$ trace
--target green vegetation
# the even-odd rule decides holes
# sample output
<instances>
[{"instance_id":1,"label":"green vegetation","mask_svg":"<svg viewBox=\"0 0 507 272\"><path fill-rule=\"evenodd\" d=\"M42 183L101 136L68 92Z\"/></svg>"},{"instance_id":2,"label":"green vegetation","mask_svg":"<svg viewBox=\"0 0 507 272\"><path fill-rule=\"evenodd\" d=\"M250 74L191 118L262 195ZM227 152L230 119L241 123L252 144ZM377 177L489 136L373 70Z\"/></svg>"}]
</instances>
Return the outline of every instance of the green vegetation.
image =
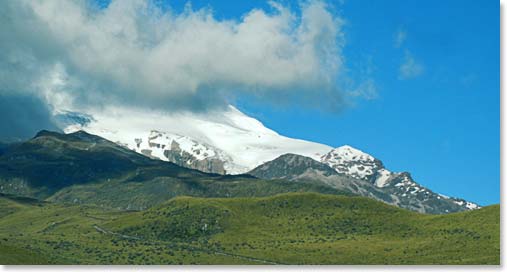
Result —
<instances>
[{"instance_id":1,"label":"green vegetation","mask_svg":"<svg viewBox=\"0 0 507 272\"><path fill-rule=\"evenodd\" d=\"M157 168L146 168L132 176L119 179L113 179L106 182L101 182L69 186L57 192L46 200L54 202L92 204L99 205L103 207L118 208L126 210L143 210L162 203L176 196L215 197L253 197L268 196L291 192L315 192L328 194L347 195L351 194L327 186L307 183L300 183L284 180L262 180L250 177L222 176L212 176L185 178L175 178L159 172ZM160 176L148 177L141 177L142 181L134 181L145 171L157 171Z\"/></svg>"},{"instance_id":2,"label":"green vegetation","mask_svg":"<svg viewBox=\"0 0 507 272\"><path fill-rule=\"evenodd\" d=\"M489 206L479 210L445 215L425 215L404 210L362 197L341 196L312 193L291 193L267 197L247 198L209 198L177 197L144 211L131 212L108 209L85 205L64 205L2 195L0 199L0 264L38 264L46 263L69 264L499 264L500 254L500 205Z\"/></svg>"}]
</instances>

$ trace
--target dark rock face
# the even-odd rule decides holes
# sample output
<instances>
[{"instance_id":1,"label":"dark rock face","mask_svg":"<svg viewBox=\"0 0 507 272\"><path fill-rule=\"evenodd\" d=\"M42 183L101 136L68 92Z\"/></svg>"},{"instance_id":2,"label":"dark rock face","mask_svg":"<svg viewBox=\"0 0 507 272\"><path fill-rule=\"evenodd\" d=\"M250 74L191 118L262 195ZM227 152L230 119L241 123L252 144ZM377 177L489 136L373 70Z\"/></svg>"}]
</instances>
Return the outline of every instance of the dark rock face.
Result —
<instances>
[{"instance_id":1,"label":"dark rock face","mask_svg":"<svg viewBox=\"0 0 507 272\"><path fill-rule=\"evenodd\" d=\"M268 179L280 178L289 179L297 178L305 173L309 168L320 173L325 176L336 175L337 173L334 169L324 164L304 156L293 154L285 154L270 162L263 164L250 171L249 174L258 177Z\"/></svg>"}]
</instances>

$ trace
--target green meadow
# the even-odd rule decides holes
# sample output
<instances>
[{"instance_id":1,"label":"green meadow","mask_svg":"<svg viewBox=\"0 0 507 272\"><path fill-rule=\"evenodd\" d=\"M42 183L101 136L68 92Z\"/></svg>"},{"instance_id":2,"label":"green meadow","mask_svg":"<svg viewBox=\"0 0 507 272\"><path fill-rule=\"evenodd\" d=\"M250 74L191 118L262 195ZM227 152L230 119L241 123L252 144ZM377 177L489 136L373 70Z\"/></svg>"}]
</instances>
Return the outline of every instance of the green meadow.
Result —
<instances>
[{"instance_id":1,"label":"green meadow","mask_svg":"<svg viewBox=\"0 0 507 272\"><path fill-rule=\"evenodd\" d=\"M500 261L500 205L487 206L479 210L441 215L431 215L415 213L363 197L330 195L315 193L288 193L267 197L233 198L213 198L177 197L143 211L123 211L90 205L59 204L6 195L0 196L0 264L7 264L487 264L498 265Z\"/></svg>"}]
</instances>

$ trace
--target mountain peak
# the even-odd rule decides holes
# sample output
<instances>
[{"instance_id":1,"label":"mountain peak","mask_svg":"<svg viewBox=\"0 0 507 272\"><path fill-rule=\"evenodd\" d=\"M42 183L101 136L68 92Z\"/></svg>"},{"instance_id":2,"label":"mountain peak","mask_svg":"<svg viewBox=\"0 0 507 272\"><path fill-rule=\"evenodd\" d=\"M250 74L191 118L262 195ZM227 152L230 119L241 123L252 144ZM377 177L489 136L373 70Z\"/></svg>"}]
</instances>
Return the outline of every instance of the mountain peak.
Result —
<instances>
[{"instance_id":1,"label":"mountain peak","mask_svg":"<svg viewBox=\"0 0 507 272\"><path fill-rule=\"evenodd\" d=\"M82 141L87 142L98 142L105 141L105 139L99 136L91 134L83 130L79 130L77 131L72 133L66 134L68 135L76 138Z\"/></svg>"},{"instance_id":2,"label":"mountain peak","mask_svg":"<svg viewBox=\"0 0 507 272\"><path fill-rule=\"evenodd\" d=\"M344 159L349 161L353 160L372 161L376 159L372 156L364 152L349 145L344 145L334 149L330 152L327 154L334 154L343 158Z\"/></svg>"},{"instance_id":3,"label":"mountain peak","mask_svg":"<svg viewBox=\"0 0 507 272\"><path fill-rule=\"evenodd\" d=\"M33 137L36 138L48 136L59 136L60 134L60 133L53 131L46 130L42 130L40 131Z\"/></svg>"},{"instance_id":4,"label":"mountain peak","mask_svg":"<svg viewBox=\"0 0 507 272\"><path fill-rule=\"evenodd\" d=\"M373 178L378 170L383 168L383 163L372 156L362 151L348 145L344 145L334 149L321 157L321 161L327 164L333 168L339 173L345 174L354 178L365 180L369 180Z\"/></svg>"},{"instance_id":5,"label":"mountain peak","mask_svg":"<svg viewBox=\"0 0 507 272\"><path fill-rule=\"evenodd\" d=\"M107 141L105 139L99 136L94 135L82 130L74 131L76 132L66 134L58 132L46 130L40 130L33 138L33 139L37 139L43 137L48 137L57 139L62 140L81 141L90 143L95 142L93 143L98 143L103 141Z\"/></svg>"},{"instance_id":6,"label":"mountain peak","mask_svg":"<svg viewBox=\"0 0 507 272\"><path fill-rule=\"evenodd\" d=\"M282 155L271 161L265 163L248 172L250 174L257 177L269 179L278 178L283 178L290 179L301 176L309 171L316 171L324 176L328 176L337 174L335 170L326 164L319 162L309 157L290 153Z\"/></svg>"}]
</instances>

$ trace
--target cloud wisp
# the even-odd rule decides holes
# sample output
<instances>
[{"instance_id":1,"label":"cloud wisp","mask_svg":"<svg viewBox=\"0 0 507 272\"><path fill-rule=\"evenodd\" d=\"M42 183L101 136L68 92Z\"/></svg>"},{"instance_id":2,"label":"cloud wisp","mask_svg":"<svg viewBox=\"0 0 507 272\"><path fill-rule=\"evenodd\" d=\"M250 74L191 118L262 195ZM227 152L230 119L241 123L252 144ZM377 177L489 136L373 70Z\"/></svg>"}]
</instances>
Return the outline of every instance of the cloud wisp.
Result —
<instances>
[{"instance_id":1,"label":"cloud wisp","mask_svg":"<svg viewBox=\"0 0 507 272\"><path fill-rule=\"evenodd\" d=\"M410 50L406 49L407 31L403 28L399 28L396 32L394 36L393 44L395 48L400 49L405 48L404 51L403 59L399 67L398 74L398 80L406 80L416 78L424 73L424 67L414 56Z\"/></svg>"},{"instance_id":2,"label":"cloud wisp","mask_svg":"<svg viewBox=\"0 0 507 272\"><path fill-rule=\"evenodd\" d=\"M168 110L202 110L226 104L235 96L244 93L269 98L282 99L286 94L305 97L334 96L340 97L344 94L335 85L343 70L342 49L344 45L343 20L332 14L324 2L312 1L302 4L296 12L272 1L270 11L253 9L237 20L217 20L210 9L193 10L188 5L182 13L159 9L153 2L137 0L113 1L105 8L98 8L85 1L20 1L0 2L0 60L0 92L22 92L39 96L56 108L71 107L86 107L111 103L164 108Z\"/></svg>"},{"instance_id":3,"label":"cloud wisp","mask_svg":"<svg viewBox=\"0 0 507 272\"><path fill-rule=\"evenodd\" d=\"M423 65L418 62L411 53L410 51L406 50L405 53L403 62L400 66L399 71L399 79L409 79L414 78L421 75L424 71L424 69Z\"/></svg>"},{"instance_id":4,"label":"cloud wisp","mask_svg":"<svg viewBox=\"0 0 507 272\"><path fill-rule=\"evenodd\" d=\"M394 39L394 47L396 48L400 48L403 44L407 38L407 32L403 29L400 28L395 34Z\"/></svg>"}]
</instances>

